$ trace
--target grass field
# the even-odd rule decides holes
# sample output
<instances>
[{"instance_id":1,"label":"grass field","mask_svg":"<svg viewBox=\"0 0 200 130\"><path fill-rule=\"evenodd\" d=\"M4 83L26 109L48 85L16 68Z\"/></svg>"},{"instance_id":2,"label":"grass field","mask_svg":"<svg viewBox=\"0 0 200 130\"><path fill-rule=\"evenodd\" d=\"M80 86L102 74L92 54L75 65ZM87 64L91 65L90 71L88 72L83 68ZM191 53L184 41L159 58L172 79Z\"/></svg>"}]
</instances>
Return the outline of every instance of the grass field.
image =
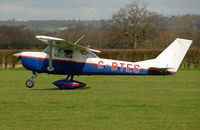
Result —
<instances>
[{"instance_id":1,"label":"grass field","mask_svg":"<svg viewBox=\"0 0 200 130\"><path fill-rule=\"evenodd\" d=\"M31 72L29 71L17 69L18 70L0 70L0 129L72 129L150 129L154 130L159 129L186 129L190 130L195 129L200 129L200 70L180 70L175 76L85 76L75 77L76 80L89 84L85 88L70 90L60 90L55 87L51 83L56 80L65 78L65 76L39 74L35 81L35 87L31 89L25 87L24 82L31 76Z\"/></svg>"}]
</instances>

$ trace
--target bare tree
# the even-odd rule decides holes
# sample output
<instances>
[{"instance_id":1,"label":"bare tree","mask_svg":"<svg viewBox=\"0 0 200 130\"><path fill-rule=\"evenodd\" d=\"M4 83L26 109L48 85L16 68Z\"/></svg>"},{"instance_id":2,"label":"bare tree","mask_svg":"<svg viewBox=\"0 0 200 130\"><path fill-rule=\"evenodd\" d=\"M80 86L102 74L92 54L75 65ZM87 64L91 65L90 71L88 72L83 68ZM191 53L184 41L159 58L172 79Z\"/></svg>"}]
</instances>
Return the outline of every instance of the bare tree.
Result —
<instances>
[{"instance_id":1,"label":"bare tree","mask_svg":"<svg viewBox=\"0 0 200 130\"><path fill-rule=\"evenodd\" d=\"M137 48L137 44L138 40L142 38L145 34L146 33L149 31L150 23L152 19L149 18L149 15L150 17L152 13L147 10L146 5L143 1L139 0L130 0L132 1L128 4L127 4L125 8L120 8L118 12L113 14L113 19L118 23L119 23L123 33L126 36L133 42L133 47L134 49Z\"/></svg>"}]
</instances>

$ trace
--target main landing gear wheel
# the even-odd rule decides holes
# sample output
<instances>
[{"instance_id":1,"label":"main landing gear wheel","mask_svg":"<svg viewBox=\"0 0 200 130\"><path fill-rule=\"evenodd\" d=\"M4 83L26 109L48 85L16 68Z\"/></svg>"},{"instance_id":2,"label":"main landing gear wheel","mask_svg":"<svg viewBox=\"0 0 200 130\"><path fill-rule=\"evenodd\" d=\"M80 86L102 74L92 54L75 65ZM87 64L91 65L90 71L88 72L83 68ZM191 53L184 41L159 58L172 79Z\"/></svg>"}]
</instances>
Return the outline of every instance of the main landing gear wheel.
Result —
<instances>
[{"instance_id":1,"label":"main landing gear wheel","mask_svg":"<svg viewBox=\"0 0 200 130\"><path fill-rule=\"evenodd\" d=\"M26 87L30 88L34 87L34 83L33 78L36 78L37 76L35 72L33 72L32 77L25 82Z\"/></svg>"},{"instance_id":2,"label":"main landing gear wheel","mask_svg":"<svg viewBox=\"0 0 200 130\"><path fill-rule=\"evenodd\" d=\"M73 80L74 76L73 74L69 74L66 79L60 80L56 80L58 81L53 82L54 85L58 87L58 88L62 90L63 89L73 89L80 88L86 86L86 84L78 81ZM72 77L71 78L71 79L68 78Z\"/></svg>"}]
</instances>

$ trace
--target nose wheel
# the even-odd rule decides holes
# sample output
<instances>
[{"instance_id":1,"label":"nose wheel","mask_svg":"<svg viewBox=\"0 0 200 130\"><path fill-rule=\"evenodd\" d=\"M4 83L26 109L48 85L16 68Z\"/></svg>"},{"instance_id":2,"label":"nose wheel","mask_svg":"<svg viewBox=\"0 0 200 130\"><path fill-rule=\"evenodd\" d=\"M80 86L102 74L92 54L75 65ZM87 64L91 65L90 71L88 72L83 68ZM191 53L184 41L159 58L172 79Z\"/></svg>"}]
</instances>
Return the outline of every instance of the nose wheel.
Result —
<instances>
[{"instance_id":1,"label":"nose wheel","mask_svg":"<svg viewBox=\"0 0 200 130\"><path fill-rule=\"evenodd\" d=\"M34 87L34 81L32 80L31 82L31 79L28 79L25 84L26 84L26 87L30 88Z\"/></svg>"},{"instance_id":2,"label":"nose wheel","mask_svg":"<svg viewBox=\"0 0 200 130\"><path fill-rule=\"evenodd\" d=\"M37 76L35 72L34 71L30 79L28 79L25 83L26 87L30 88L34 87L34 83L33 78L36 78Z\"/></svg>"}]
</instances>

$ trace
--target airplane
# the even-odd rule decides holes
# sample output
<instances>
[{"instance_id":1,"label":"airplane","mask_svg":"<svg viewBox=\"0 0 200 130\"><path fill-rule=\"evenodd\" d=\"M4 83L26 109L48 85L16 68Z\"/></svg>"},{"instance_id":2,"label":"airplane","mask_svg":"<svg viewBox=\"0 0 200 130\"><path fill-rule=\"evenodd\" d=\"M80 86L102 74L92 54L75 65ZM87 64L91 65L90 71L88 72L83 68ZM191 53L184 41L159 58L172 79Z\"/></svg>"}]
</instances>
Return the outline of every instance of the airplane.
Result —
<instances>
[{"instance_id":1,"label":"airplane","mask_svg":"<svg viewBox=\"0 0 200 130\"><path fill-rule=\"evenodd\" d=\"M33 79L37 77L36 73L45 73L52 74L67 75L66 79L58 80L52 83L60 89L78 88L86 86L86 84L78 81L74 81L74 75L172 75L176 73L193 40L182 39L178 38L173 42L159 55L154 59L147 60L143 61L133 62L123 61L108 59L100 58L94 53L100 53L100 51L81 46L77 44L83 37L81 37L76 43L69 42L63 39L54 37L46 36L37 36L35 37L48 45L48 47L41 52L20 52L13 55L16 56L21 60L23 66L27 69L32 71L32 75L30 79L27 80L25 84L28 88L32 88L34 85Z\"/></svg>"}]
</instances>

